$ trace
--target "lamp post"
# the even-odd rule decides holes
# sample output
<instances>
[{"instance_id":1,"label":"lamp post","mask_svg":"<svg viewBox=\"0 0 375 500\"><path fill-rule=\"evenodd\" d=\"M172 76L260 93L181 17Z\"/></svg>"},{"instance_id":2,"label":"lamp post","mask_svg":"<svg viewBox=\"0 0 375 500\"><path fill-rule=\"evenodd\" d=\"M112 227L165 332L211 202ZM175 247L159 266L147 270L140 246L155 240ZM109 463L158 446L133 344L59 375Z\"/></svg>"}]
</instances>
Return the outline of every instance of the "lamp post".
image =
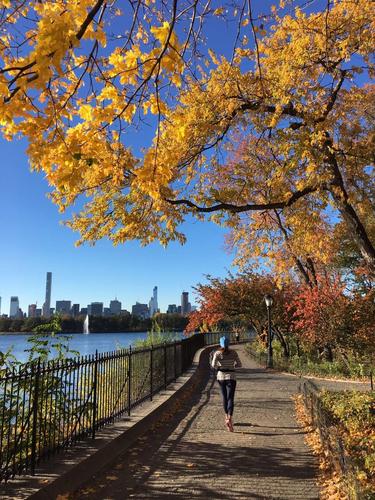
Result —
<instances>
[{"instance_id":1,"label":"lamp post","mask_svg":"<svg viewBox=\"0 0 375 500\"><path fill-rule=\"evenodd\" d=\"M271 295L267 294L264 298L267 309L268 323L268 338L267 336L268 341L267 362L267 368L273 368L273 358L272 341L271 320L271 308L273 304L273 298Z\"/></svg>"}]
</instances>

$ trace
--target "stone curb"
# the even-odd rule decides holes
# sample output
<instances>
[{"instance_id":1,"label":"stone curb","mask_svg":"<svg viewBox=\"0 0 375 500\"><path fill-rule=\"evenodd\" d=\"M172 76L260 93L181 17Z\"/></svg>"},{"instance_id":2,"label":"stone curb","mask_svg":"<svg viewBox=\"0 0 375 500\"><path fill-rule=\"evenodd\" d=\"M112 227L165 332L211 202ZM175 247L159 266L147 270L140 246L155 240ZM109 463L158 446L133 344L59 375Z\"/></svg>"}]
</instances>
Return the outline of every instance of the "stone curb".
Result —
<instances>
[{"instance_id":1,"label":"stone curb","mask_svg":"<svg viewBox=\"0 0 375 500\"><path fill-rule=\"evenodd\" d=\"M58 455L60 463L56 463L54 459L46 463L37 476L24 476L11 481L0 489L0 499L5 500L10 499L53 500L66 497L83 486L93 476L116 461L119 456L132 446L137 439L149 430L150 426L159 420L163 413L169 409L177 398L184 392L199 381L208 363L209 352L218 346L209 346L199 349L195 354L192 366L164 391L155 395L153 401L144 403L133 410L134 415L124 421L116 423L104 428L104 433L98 430L96 441L83 440L80 445ZM118 434L113 438L103 437L102 434L108 434L112 429L112 434ZM86 453L78 459L74 455L82 455L82 448Z\"/></svg>"}]
</instances>

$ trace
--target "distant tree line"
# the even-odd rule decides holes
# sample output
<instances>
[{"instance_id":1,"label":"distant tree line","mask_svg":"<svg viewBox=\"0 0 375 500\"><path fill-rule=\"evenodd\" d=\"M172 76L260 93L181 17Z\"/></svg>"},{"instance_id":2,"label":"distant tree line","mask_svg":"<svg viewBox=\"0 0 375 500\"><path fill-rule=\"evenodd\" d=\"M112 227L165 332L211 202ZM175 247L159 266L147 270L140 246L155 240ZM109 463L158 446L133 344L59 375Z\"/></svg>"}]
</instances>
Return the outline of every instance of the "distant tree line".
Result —
<instances>
[{"instance_id":1,"label":"distant tree line","mask_svg":"<svg viewBox=\"0 0 375 500\"><path fill-rule=\"evenodd\" d=\"M188 323L188 319L178 314L170 314L160 313L151 318L143 319L131 314L122 316L100 317L90 316L90 332L95 333L127 332L156 331L183 331ZM0 317L0 332L31 332L40 325L47 324L50 320L46 318L31 318L17 319ZM83 327L84 317L82 316L75 318L68 316L62 316L61 321L62 333L82 333Z\"/></svg>"}]
</instances>

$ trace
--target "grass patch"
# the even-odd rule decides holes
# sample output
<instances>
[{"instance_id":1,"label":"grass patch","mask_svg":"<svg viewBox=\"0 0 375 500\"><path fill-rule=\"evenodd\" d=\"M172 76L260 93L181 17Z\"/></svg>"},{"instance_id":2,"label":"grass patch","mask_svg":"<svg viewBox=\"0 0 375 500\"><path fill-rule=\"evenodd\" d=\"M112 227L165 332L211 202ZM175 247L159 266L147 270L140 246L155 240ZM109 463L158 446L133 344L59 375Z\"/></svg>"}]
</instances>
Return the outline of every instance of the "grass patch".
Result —
<instances>
[{"instance_id":1,"label":"grass patch","mask_svg":"<svg viewBox=\"0 0 375 500\"><path fill-rule=\"evenodd\" d=\"M303 353L299 356L292 354L289 358L285 358L282 354L280 344L276 341L273 342L273 356L274 368L299 375L306 375L330 378L368 381L372 367L367 363L350 356L345 360L340 358L333 361L327 361L323 359L318 359L310 354ZM261 364L266 364L267 356L264 345L257 339L245 347L248 354L254 358Z\"/></svg>"}]
</instances>

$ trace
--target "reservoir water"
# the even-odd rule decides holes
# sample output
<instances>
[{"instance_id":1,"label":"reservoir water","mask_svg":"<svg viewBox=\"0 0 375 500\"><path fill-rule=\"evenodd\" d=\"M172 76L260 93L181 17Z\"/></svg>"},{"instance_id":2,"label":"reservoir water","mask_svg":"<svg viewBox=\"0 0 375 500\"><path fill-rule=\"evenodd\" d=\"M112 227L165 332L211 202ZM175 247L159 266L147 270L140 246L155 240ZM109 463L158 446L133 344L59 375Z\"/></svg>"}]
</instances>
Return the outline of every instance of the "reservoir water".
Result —
<instances>
[{"instance_id":1,"label":"reservoir water","mask_svg":"<svg viewBox=\"0 0 375 500\"><path fill-rule=\"evenodd\" d=\"M113 351L121 348L136 347L136 342L147 338L147 332L139 332L135 333L93 333L88 335L82 334L70 334L69 347L73 350L78 351L80 355L94 354L97 349L99 353ZM24 350L30 347L30 343L26 341L31 336L27 334L0 334L0 351L5 352L11 347L13 347L12 352L18 361L25 362L29 354ZM184 334L179 332L164 334L167 341L183 338Z\"/></svg>"}]
</instances>

